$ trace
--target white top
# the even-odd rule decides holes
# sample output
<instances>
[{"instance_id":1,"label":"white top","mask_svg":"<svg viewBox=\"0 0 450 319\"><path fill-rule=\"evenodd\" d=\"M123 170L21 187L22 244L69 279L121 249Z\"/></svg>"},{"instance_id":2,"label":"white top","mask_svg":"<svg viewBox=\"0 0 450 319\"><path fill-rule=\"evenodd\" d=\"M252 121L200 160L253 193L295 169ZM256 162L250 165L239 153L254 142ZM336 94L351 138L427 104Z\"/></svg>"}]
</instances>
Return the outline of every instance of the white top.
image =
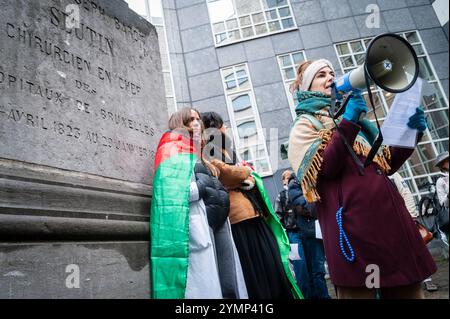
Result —
<instances>
[{"instance_id":1,"label":"white top","mask_svg":"<svg viewBox=\"0 0 450 319\"><path fill-rule=\"evenodd\" d=\"M406 207L408 211L413 218L417 218L418 216L418 211L412 194L409 188L407 183L403 180L402 176L397 172L391 176L400 194L404 200L405 202Z\"/></svg>"},{"instance_id":2,"label":"white top","mask_svg":"<svg viewBox=\"0 0 450 319\"><path fill-rule=\"evenodd\" d=\"M449 206L449 200L448 196L449 192L449 174L447 173L442 173L442 176L437 180L436 185L436 190L438 198L440 205L443 205L448 208Z\"/></svg>"}]
</instances>

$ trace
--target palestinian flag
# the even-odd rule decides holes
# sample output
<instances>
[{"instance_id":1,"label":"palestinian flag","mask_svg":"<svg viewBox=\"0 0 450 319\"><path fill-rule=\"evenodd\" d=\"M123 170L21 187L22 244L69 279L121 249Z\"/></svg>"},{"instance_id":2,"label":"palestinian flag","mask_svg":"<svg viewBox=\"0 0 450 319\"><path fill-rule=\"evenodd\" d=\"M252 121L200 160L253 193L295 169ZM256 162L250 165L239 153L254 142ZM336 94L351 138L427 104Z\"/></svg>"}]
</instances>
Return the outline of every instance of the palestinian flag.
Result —
<instances>
[{"instance_id":1,"label":"palestinian flag","mask_svg":"<svg viewBox=\"0 0 450 319\"><path fill-rule=\"evenodd\" d=\"M291 272L289 267L289 263L290 243L286 233L278 218L275 214L261 178L257 173L253 172L252 174L255 180L255 184L263 201L265 205L266 209L269 213L264 219L266 223L271 230L275 237L278 245L282 261L283 266L288 279L291 285L293 295L295 299L304 299Z\"/></svg>"},{"instance_id":2,"label":"palestinian flag","mask_svg":"<svg viewBox=\"0 0 450 319\"><path fill-rule=\"evenodd\" d=\"M167 132L162 137L158 146L155 162L155 172L153 184L153 194L151 206L150 224L151 244L151 276L152 298L159 299L183 299L185 295L189 258L189 206L190 184L195 164L199 159L193 145L192 140L180 134L173 132ZM299 299L303 298L289 268L289 260L290 244L286 233L274 212L261 178L253 172L256 186L269 213L265 220L276 238L285 272L291 284L294 297Z\"/></svg>"},{"instance_id":3,"label":"palestinian flag","mask_svg":"<svg viewBox=\"0 0 450 319\"><path fill-rule=\"evenodd\" d=\"M188 268L189 248L189 206L190 184L194 166L198 159L191 139L173 131L164 134L159 143L155 160L155 172L153 184L153 193L151 205L150 225L151 247L150 245L152 299L183 299L185 295Z\"/></svg>"}]
</instances>

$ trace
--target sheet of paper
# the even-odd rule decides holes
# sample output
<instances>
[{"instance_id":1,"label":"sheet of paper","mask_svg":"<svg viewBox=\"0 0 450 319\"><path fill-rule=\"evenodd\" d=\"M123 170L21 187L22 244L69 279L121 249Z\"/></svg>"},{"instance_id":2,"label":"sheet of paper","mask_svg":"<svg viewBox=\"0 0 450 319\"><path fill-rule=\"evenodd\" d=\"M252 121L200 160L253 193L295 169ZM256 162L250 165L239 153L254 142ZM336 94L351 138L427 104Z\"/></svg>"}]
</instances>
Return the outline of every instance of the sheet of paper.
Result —
<instances>
[{"instance_id":1,"label":"sheet of paper","mask_svg":"<svg viewBox=\"0 0 450 319\"><path fill-rule=\"evenodd\" d=\"M316 238L318 239L322 239L322 234L319 222L318 220L315 220L315 230Z\"/></svg>"},{"instance_id":2,"label":"sheet of paper","mask_svg":"<svg viewBox=\"0 0 450 319\"><path fill-rule=\"evenodd\" d=\"M294 243L295 244L290 244L291 248L290 250L289 259L293 261L294 260L301 260L301 258L298 253L298 244Z\"/></svg>"},{"instance_id":3,"label":"sheet of paper","mask_svg":"<svg viewBox=\"0 0 450 319\"><path fill-rule=\"evenodd\" d=\"M410 115L411 117L415 112L417 107L421 106L421 95L423 80L418 78L415 84L406 92L396 94L393 103L383 124L381 130L384 139L383 144L391 146L410 148L414 148L416 144L417 130L409 128L407 125Z\"/></svg>"}]
</instances>

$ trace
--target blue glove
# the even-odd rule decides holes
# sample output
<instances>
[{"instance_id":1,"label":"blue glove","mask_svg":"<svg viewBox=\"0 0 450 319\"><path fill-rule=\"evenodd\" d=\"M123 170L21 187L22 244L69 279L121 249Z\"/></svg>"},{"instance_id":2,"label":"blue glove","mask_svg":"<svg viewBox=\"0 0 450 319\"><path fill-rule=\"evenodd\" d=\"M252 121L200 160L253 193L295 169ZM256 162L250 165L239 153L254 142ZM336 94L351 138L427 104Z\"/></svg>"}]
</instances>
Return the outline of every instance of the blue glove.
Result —
<instances>
[{"instance_id":1,"label":"blue glove","mask_svg":"<svg viewBox=\"0 0 450 319\"><path fill-rule=\"evenodd\" d=\"M424 110L420 107L419 106L416 110L415 114L410 117L408 122L407 124L409 128L416 129L421 133L425 131L427 127L427 122L426 122Z\"/></svg>"},{"instance_id":2,"label":"blue glove","mask_svg":"<svg viewBox=\"0 0 450 319\"><path fill-rule=\"evenodd\" d=\"M360 93L353 93L352 96L346 106L346 108L343 117L347 120L356 123L368 112L368 108L367 107L364 99Z\"/></svg>"}]
</instances>

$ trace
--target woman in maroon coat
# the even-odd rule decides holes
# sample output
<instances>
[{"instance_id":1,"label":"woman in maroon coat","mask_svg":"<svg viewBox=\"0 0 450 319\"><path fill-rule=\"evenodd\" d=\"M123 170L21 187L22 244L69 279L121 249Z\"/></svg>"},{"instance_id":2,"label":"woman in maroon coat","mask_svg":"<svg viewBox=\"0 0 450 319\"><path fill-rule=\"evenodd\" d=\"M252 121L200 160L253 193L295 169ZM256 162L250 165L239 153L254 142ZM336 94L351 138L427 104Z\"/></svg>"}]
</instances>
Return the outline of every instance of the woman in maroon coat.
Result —
<instances>
[{"instance_id":1,"label":"woman in maroon coat","mask_svg":"<svg viewBox=\"0 0 450 319\"><path fill-rule=\"evenodd\" d=\"M375 298L375 288L380 288L381 298L424 298L420 283L436 271L436 266L405 206L403 199L393 184L389 181L388 176L396 172L415 150L383 146L369 166L364 169L364 175L360 175L355 163L340 137L341 133L363 163L377 135L377 130L369 121L360 119L367 109L363 98L358 94L351 98L342 119L338 120L339 132L329 114L331 86L335 77L333 67L329 61L322 59L315 61L306 61L299 66L296 81L293 86L297 93L299 103L296 109L297 117L290 134L288 156L292 166L296 172L306 199L310 202L316 202L318 217L322 232L325 251L331 279L337 289L338 298ZM418 130L420 137L426 128L423 110L419 109L409 120L408 126Z\"/></svg>"}]
</instances>

